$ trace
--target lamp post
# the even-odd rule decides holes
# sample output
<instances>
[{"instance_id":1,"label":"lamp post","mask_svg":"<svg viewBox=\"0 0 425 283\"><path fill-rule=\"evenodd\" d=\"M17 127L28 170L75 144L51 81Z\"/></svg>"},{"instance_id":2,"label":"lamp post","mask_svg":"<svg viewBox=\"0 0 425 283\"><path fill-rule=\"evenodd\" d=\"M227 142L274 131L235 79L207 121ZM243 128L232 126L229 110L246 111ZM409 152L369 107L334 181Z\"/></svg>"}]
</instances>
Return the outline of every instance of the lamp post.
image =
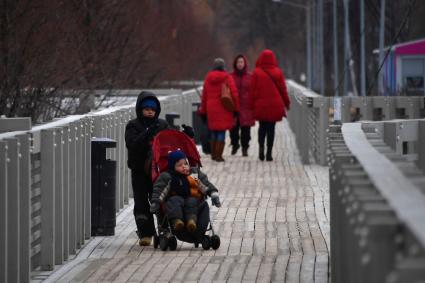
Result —
<instances>
[{"instance_id":1,"label":"lamp post","mask_svg":"<svg viewBox=\"0 0 425 283\"><path fill-rule=\"evenodd\" d=\"M307 71L306 69L307 75L307 86L310 90L312 87L312 60L311 27L311 11L310 0L307 0L307 5L297 3L287 0L271 0L274 2L288 5L297 8L303 9L306 13L306 48L307 50L306 55Z\"/></svg>"}]
</instances>

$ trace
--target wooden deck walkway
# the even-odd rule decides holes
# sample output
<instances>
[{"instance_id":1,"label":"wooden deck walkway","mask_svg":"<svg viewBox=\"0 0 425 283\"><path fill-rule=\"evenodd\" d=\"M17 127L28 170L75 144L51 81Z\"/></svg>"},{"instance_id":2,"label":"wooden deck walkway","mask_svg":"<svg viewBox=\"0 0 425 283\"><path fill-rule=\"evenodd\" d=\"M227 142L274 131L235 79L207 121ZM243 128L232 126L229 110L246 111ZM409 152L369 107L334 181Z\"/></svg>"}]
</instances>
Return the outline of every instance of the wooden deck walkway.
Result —
<instances>
[{"instance_id":1,"label":"wooden deck walkway","mask_svg":"<svg viewBox=\"0 0 425 283\"><path fill-rule=\"evenodd\" d=\"M273 162L262 162L258 161L257 128L252 131L253 140L249 158L239 156L240 152L235 156L230 156L230 147L226 147L225 163L211 162L208 157L203 157L204 169L213 183L219 188L223 206L219 209L212 207L211 212L215 230L221 236L221 247L217 250L205 251L201 248L195 249L192 245L180 242L176 251L165 251L155 250L152 246L143 248L137 245L137 240L131 206L124 209L117 218L116 236L110 237L93 237L74 259L50 274L39 273L38 280L46 279L45 282L220 282L329 282L329 221L328 168L315 165L307 166L302 165L295 144L294 137L286 121L277 124Z\"/></svg>"}]
</instances>

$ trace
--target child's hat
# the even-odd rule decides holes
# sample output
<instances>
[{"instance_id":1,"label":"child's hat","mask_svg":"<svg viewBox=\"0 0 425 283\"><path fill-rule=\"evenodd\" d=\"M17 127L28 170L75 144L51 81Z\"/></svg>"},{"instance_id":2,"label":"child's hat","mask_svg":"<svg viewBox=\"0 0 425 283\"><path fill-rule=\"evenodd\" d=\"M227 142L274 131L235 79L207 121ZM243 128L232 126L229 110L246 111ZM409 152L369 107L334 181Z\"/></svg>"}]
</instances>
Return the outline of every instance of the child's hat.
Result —
<instances>
[{"instance_id":1,"label":"child's hat","mask_svg":"<svg viewBox=\"0 0 425 283\"><path fill-rule=\"evenodd\" d=\"M148 98L143 99L140 106L141 109L148 108L155 110L158 108L157 103L154 98L152 98L148 97Z\"/></svg>"},{"instance_id":2,"label":"child's hat","mask_svg":"<svg viewBox=\"0 0 425 283\"><path fill-rule=\"evenodd\" d=\"M169 170L174 170L175 165L178 161L182 159L186 159L187 157L184 152L179 149L178 150L172 151L168 153L168 166Z\"/></svg>"}]
</instances>

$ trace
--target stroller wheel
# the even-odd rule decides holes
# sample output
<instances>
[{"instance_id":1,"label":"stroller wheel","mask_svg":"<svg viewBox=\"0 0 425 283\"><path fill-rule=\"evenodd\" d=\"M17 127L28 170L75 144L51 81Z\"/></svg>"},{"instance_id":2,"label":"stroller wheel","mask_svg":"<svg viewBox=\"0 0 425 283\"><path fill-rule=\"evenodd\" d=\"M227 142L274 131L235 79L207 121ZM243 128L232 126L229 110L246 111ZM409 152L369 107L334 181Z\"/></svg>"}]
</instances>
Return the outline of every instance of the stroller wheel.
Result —
<instances>
[{"instance_id":1,"label":"stroller wheel","mask_svg":"<svg viewBox=\"0 0 425 283\"><path fill-rule=\"evenodd\" d=\"M220 242L220 237L218 235L215 235L211 236L211 245L212 249L217 250L220 246L221 240Z\"/></svg>"},{"instance_id":2,"label":"stroller wheel","mask_svg":"<svg viewBox=\"0 0 425 283\"><path fill-rule=\"evenodd\" d=\"M157 249L159 245L159 236L155 235L153 241L153 245L155 249Z\"/></svg>"},{"instance_id":3,"label":"stroller wheel","mask_svg":"<svg viewBox=\"0 0 425 283\"><path fill-rule=\"evenodd\" d=\"M168 243L169 249L173 251L176 250L177 246L177 240L175 236L172 236L168 239Z\"/></svg>"},{"instance_id":4,"label":"stroller wheel","mask_svg":"<svg viewBox=\"0 0 425 283\"><path fill-rule=\"evenodd\" d=\"M209 249L211 245L211 241L209 236L207 235L205 235L202 240L202 246L204 250L208 250Z\"/></svg>"},{"instance_id":5,"label":"stroller wheel","mask_svg":"<svg viewBox=\"0 0 425 283\"><path fill-rule=\"evenodd\" d=\"M159 237L159 244L160 248L162 251L166 251L168 247L168 238L164 236L160 236L162 237Z\"/></svg>"}]
</instances>

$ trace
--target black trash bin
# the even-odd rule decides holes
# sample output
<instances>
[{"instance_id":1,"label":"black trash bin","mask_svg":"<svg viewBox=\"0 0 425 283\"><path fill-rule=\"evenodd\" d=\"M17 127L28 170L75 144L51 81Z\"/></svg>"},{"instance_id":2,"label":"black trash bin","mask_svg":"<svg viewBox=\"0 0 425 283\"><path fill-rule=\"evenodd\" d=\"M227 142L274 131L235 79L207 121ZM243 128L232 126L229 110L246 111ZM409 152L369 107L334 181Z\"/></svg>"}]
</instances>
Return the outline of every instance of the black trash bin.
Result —
<instances>
[{"instance_id":1,"label":"black trash bin","mask_svg":"<svg viewBox=\"0 0 425 283\"><path fill-rule=\"evenodd\" d=\"M91 172L92 176L91 185L91 236L103 236L114 235L116 223L116 207L115 203L116 193L116 161L108 159L106 159L106 148L116 148L116 141L108 138L93 138L91 141Z\"/></svg>"},{"instance_id":2,"label":"black trash bin","mask_svg":"<svg viewBox=\"0 0 425 283\"><path fill-rule=\"evenodd\" d=\"M202 148L202 150L205 154L209 154L211 153L210 142L210 133L208 128L207 123L203 122L201 118L197 112L200 105L200 103L192 103L192 106L194 106L192 113L193 125L194 130L195 134L195 140L196 144L201 144Z\"/></svg>"}]
</instances>

